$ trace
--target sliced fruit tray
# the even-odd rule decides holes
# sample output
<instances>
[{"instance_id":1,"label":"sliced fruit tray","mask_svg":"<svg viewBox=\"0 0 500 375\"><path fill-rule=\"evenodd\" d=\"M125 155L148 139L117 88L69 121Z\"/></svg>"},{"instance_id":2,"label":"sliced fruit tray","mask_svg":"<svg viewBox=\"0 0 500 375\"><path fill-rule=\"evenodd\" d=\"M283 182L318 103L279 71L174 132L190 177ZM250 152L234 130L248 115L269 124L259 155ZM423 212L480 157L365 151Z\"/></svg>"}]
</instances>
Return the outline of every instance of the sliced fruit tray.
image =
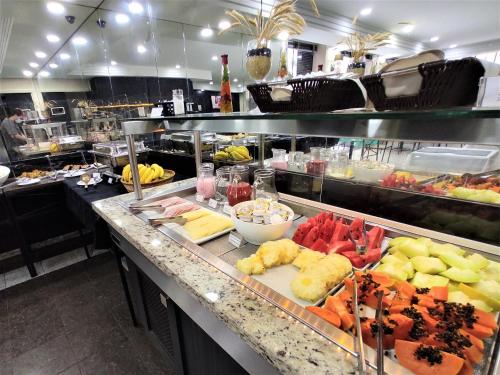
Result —
<instances>
[{"instance_id":1,"label":"sliced fruit tray","mask_svg":"<svg viewBox=\"0 0 500 375\"><path fill-rule=\"evenodd\" d=\"M437 243L425 238L398 237L389 242L389 251L373 269L365 272L356 271L354 275L358 282L358 296L360 305L361 329L364 343L376 349L377 326L373 318L377 300L374 292L383 290L384 324L384 346L385 354L416 374L478 374L487 373L499 349L495 344L497 337L500 305L499 293L500 263L491 261L476 253L466 255L465 251L454 245ZM334 295L327 297L322 307L310 305L307 309L345 331L354 332L354 316L352 308L353 278L348 276Z\"/></svg>"}]
</instances>

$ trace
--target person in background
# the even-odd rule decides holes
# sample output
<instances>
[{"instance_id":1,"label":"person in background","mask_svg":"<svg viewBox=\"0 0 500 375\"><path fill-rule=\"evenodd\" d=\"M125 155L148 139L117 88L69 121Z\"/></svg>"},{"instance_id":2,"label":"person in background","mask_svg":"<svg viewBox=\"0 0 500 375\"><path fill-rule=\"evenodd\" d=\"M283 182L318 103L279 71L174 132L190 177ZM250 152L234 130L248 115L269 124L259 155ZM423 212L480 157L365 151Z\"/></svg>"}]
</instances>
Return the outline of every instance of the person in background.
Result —
<instances>
[{"instance_id":1,"label":"person in background","mask_svg":"<svg viewBox=\"0 0 500 375\"><path fill-rule=\"evenodd\" d=\"M27 144L27 138L24 133L21 126L22 122L22 112L18 107L11 112L9 116L4 119L0 125L0 132L4 140L5 146L11 160L15 160L19 159L18 146Z\"/></svg>"}]
</instances>

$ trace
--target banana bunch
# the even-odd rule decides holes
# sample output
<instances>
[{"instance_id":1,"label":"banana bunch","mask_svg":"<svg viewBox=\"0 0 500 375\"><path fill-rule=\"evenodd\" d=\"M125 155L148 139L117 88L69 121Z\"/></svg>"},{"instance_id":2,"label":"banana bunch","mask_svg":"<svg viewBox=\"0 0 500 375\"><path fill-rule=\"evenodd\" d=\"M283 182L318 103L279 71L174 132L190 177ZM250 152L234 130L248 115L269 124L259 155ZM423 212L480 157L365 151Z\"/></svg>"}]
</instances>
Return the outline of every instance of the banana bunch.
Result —
<instances>
[{"instance_id":1,"label":"banana bunch","mask_svg":"<svg viewBox=\"0 0 500 375\"><path fill-rule=\"evenodd\" d=\"M246 146L227 146L223 151L219 151L214 154L214 160L221 160L232 159L238 161L248 160L252 159Z\"/></svg>"},{"instance_id":2,"label":"banana bunch","mask_svg":"<svg viewBox=\"0 0 500 375\"><path fill-rule=\"evenodd\" d=\"M155 181L164 177L165 172L162 167L155 163L151 165L145 164L147 165L140 164L138 165L140 180L140 184L146 184ZM127 183L131 183L133 179L132 173L130 169L130 164L127 164L123 169L122 173L122 177L123 181Z\"/></svg>"}]
</instances>

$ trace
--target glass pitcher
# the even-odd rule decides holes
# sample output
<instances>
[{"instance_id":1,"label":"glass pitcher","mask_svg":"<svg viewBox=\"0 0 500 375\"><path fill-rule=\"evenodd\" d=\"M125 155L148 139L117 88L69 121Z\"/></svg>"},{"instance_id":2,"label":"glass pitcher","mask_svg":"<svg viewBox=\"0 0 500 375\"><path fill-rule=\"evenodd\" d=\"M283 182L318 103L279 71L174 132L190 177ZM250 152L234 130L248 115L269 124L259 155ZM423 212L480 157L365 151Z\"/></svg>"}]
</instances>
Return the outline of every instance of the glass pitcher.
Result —
<instances>
[{"instance_id":1,"label":"glass pitcher","mask_svg":"<svg viewBox=\"0 0 500 375\"><path fill-rule=\"evenodd\" d=\"M197 194L201 195L205 199L213 198L215 194L215 178L213 174L214 172L214 163L202 163L198 171L198 176L196 184L196 188Z\"/></svg>"},{"instance_id":2,"label":"glass pitcher","mask_svg":"<svg viewBox=\"0 0 500 375\"><path fill-rule=\"evenodd\" d=\"M251 199L252 193L252 188L249 182L249 170L248 166L241 165L237 165L232 167L230 171L230 182L226 193L229 204L233 206L241 202L247 201Z\"/></svg>"},{"instance_id":3,"label":"glass pitcher","mask_svg":"<svg viewBox=\"0 0 500 375\"><path fill-rule=\"evenodd\" d=\"M286 158L286 150L284 149L278 149L272 148L273 157L270 164L272 168L279 169L286 169L288 168L288 164Z\"/></svg>"},{"instance_id":4,"label":"glass pitcher","mask_svg":"<svg viewBox=\"0 0 500 375\"><path fill-rule=\"evenodd\" d=\"M275 181L275 173L274 169L270 168L256 169L254 173L253 195L253 199L262 198L271 199L274 201L278 201L278 192L276 188Z\"/></svg>"},{"instance_id":5,"label":"glass pitcher","mask_svg":"<svg viewBox=\"0 0 500 375\"><path fill-rule=\"evenodd\" d=\"M227 189L230 183L230 176L231 166L224 166L216 169L215 190L215 199L219 202L223 202L227 201Z\"/></svg>"},{"instance_id":6,"label":"glass pitcher","mask_svg":"<svg viewBox=\"0 0 500 375\"><path fill-rule=\"evenodd\" d=\"M324 152L324 148L320 147L310 147L310 159L306 165L306 170L308 174L317 175L321 175L324 173L326 164L325 160L323 158Z\"/></svg>"},{"instance_id":7,"label":"glass pitcher","mask_svg":"<svg viewBox=\"0 0 500 375\"><path fill-rule=\"evenodd\" d=\"M288 166L291 170L300 172L304 172L305 171L304 152L300 151L291 151L288 156Z\"/></svg>"}]
</instances>

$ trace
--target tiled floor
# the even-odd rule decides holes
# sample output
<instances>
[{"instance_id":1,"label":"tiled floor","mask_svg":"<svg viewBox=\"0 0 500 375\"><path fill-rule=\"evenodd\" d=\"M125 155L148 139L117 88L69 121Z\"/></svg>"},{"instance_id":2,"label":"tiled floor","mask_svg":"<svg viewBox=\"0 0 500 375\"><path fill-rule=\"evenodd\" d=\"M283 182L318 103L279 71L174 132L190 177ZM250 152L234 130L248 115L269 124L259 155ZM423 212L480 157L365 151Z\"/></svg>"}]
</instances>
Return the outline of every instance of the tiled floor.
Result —
<instances>
[{"instance_id":1,"label":"tiled floor","mask_svg":"<svg viewBox=\"0 0 500 375\"><path fill-rule=\"evenodd\" d=\"M150 343L141 328L133 328L123 293L117 268L112 254L108 252L66 267L0 291L0 375L29 374L62 374L66 375L105 374L173 374L173 370ZM60 262L42 262L40 266L50 270ZM19 279L7 274L5 279Z\"/></svg>"}]
</instances>

